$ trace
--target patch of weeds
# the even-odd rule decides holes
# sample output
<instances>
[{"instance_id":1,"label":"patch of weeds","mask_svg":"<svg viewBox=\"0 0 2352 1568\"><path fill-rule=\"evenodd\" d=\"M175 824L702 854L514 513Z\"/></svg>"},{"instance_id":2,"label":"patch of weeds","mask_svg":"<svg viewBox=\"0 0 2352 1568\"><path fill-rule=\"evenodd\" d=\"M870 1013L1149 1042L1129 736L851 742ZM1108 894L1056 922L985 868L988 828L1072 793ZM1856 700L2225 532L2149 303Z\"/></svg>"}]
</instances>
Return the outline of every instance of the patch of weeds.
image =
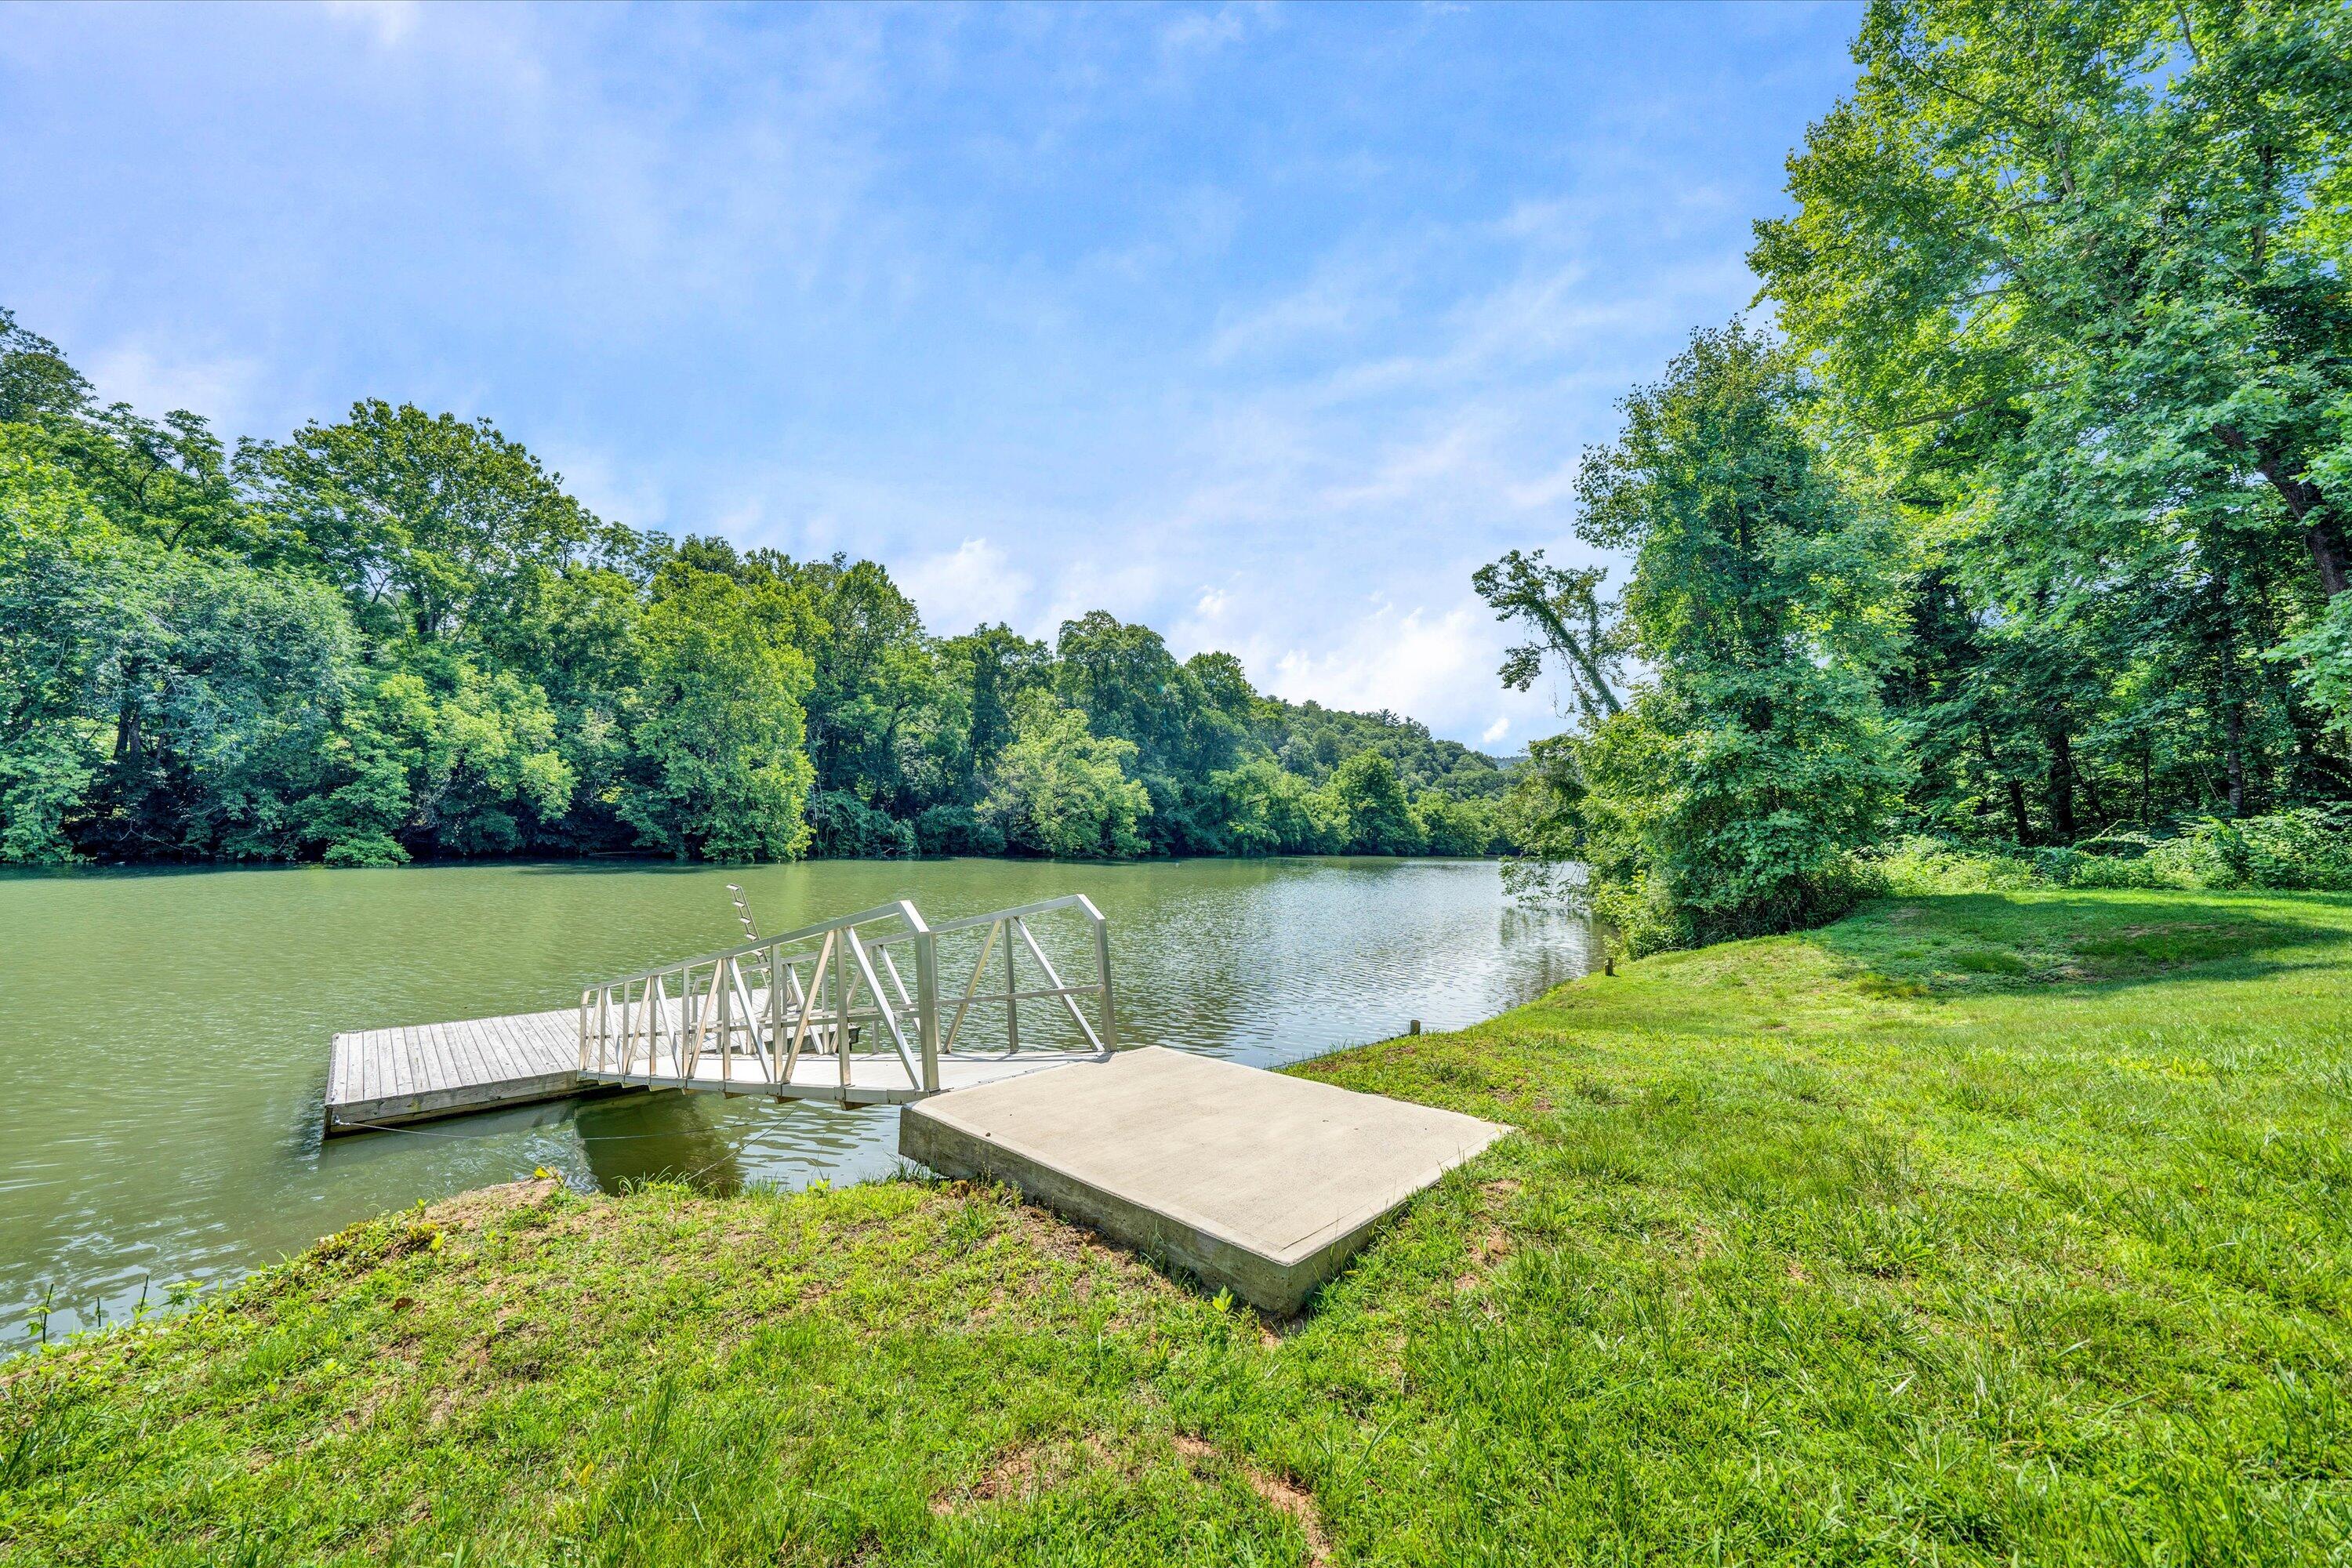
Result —
<instances>
[{"instance_id":1,"label":"patch of weeds","mask_svg":"<svg viewBox=\"0 0 2352 1568\"><path fill-rule=\"evenodd\" d=\"M1927 996L1929 988L1926 982L1917 978L1894 976L1874 970L1864 972L1855 982L1855 988L1862 995L1876 999L1913 999Z\"/></svg>"}]
</instances>

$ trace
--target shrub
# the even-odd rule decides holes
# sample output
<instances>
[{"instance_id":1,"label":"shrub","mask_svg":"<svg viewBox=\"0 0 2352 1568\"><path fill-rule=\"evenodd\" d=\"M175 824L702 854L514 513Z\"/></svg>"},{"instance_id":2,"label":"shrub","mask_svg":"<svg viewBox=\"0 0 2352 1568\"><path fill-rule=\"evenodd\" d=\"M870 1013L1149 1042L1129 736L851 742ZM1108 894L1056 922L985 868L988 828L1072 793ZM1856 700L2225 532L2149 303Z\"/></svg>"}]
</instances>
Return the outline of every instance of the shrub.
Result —
<instances>
[{"instance_id":1,"label":"shrub","mask_svg":"<svg viewBox=\"0 0 2352 1568\"><path fill-rule=\"evenodd\" d=\"M2178 865L2200 887L2352 890L2352 806L2338 805L2298 808L2244 819L2206 818L2164 848L2164 858Z\"/></svg>"},{"instance_id":2,"label":"shrub","mask_svg":"<svg viewBox=\"0 0 2352 1568\"><path fill-rule=\"evenodd\" d=\"M877 858L910 857L917 853L916 829L843 791L823 791L810 796L806 813L814 855L829 858Z\"/></svg>"},{"instance_id":3,"label":"shrub","mask_svg":"<svg viewBox=\"0 0 2352 1568\"><path fill-rule=\"evenodd\" d=\"M920 853L929 856L1001 856L1006 847L1003 834L992 823L981 817L971 805L942 805L928 808L916 818L913 830Z\"/></svg>"},{"instance_id":4,"label":"shrub","mask_svg":"<svg viewBox=\"0 0 2352 1568\"><path fill-rule=\"evenodd\" d=\"M2308 806L2243 819L2205 818L2177 837L2162 839L2137 833L2111 833L2068 847L2035 847L1964 843L1916 834L1879 847L1871 858L1891 891L1902 895L2032 889L2248 888L2320 890L2352 890L2352 805Z\"/></svg>"}]
</instances>

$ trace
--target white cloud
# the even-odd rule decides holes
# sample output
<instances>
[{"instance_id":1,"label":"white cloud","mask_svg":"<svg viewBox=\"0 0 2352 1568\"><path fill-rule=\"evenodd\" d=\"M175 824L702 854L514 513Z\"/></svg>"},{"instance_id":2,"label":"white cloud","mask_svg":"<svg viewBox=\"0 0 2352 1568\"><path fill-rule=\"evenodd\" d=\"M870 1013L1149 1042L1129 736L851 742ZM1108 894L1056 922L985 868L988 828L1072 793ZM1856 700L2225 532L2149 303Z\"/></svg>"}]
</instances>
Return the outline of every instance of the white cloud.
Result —
<instances>
[{"instance_id":1,"label":"white cloud","mask_svg":"<svg viewBox=\"0 0 2352 1568\"><path fill-rule=\"evenodd\" d=\"M1003 551L984 538L967 538L954 551L921 558L894 572L895 578L920 609L926 626L938 635L959 635L978 626L993 622L1022 623L1032 579L1011 566Z\"/></svg>"},{"instance_id":2,"label":"white cloud","mask_svg":"<svg viewBox=\"0 0 2352 1568\"><path fill-rule=\"evenodd\" d=\"M224 436L239 432L253 411L254 396L263 373L260 363L252 358L232 355L207 355L136 339L113 343L90 355L84 368L101 401L128 403L152 418L179 408L205 416Z\"/></svg>"},{"instance_id":3,"label":"white cloud","mask_svg":"<svg viewBox=\"0 0 2352 1568\"><path fill-rule=\"evenodd\" d=\"M415 33L422 9L420 0L326 0L323 9L328 16L367 32L379 48L392 48L406 41Z\"/></svg>"},{"instance_id":4,"label":"white cloud","mask_svg":"<svg viewBox=\"0 0 2352 1568\"><path fill-rule=\"evenodd\" d=\"M1480 735L1481 744L1490 746L1503 740L1512 727L1508 716L1498 716Z\"/></svg>"}]
</instances>

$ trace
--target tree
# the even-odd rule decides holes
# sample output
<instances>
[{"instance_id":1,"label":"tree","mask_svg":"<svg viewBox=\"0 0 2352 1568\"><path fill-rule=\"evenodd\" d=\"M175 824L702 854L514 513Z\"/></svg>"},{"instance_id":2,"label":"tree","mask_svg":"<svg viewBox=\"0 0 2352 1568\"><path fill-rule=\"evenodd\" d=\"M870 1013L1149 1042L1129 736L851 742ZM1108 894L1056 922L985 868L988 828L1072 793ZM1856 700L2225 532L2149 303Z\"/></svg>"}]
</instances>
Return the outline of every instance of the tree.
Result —
<instances>
[{"instance_id":1,"label":"tree","mask_svg":"<svg viewBox=\"0 0 2352 1568\"><path fill-rule=\"evenodd\" d=\"M1368 749L1347 759L1318 793L1322 815L1337 826L1339 852L1361 855L1408 855L1421 851L1421 833L1395 770L1382 754Z\"/></svg>"},{"instance_id":2,"label":"tree","mask_svg":"<svg viewBox=\"0 0 2352 1568\"><path fill-rule=\"evenodd\" d=\"M1013 736L1013 709L1024 692L1052 680L1052 652L1042 643L1022 637L1002 624L983 626L943 644L943 657L960 675L969 692L970 720L964 752L971 792L977 799L977 781L991 770Z\"/></svg>"},{"instance_id":3,"label":"tree","mask_svg":"<svg viewBox=\"0 0 2352 1568\"><path fill-rule=\"evenodd\" d=\"M89 383L68 363L57 344L20 326L12 311L0 306L0 424L40 424L70 419L88 407L92 395Z\"/></svg>"},{"instance_id":4,"label":"tree","mask_svg":"<svg viewBox=\"0 0 2352 1568\"><path fill-rule=\"evenodd\" d=\"M44 441L0 436L0 669L10 741L0 746L0 799L10 858L278 857L295 852L297 804L319 778L319 757L341 700L356 642L345 611L330 588L225 560L163 550L113 525Z\"/></svg>"},{"instance_id":5,"label":"tree","mask_svg":"<svg viewBox=\"0 0 2352 1568\"><path fill-rule=\"evenodd\" d=\"M63 862L79 858L68 825L87 810L88 796L106 763L107 678L112 653L131 614L135 581L122 541L37 436L21 426L0 426L0 861Z\"/></svg>"},{"instance_id":6,"label":"tree","mask_svg":"<svg viewBox=\"0 0 2352 1568\"><path fill-rule=\"evenodd\" d=\"M730 861L797 858L808 841L803 811L814 774L804 751L804 699L814 682L807 656L777 637L772 616L762 616L757 595L730 577L677 563L664 570L638 628L645 675L627 702L635 762L617 810L646 843L677 855Z\"/></svg>"},{"instance_id":7,"label":"tree","mask_svg":"<svg viewBox=\"0 0 2352 1568\"><path fill-rule=\"evenodd\" d=\"M1414 832L1423 854L1462 858L1483 857L1494 852L1499 834L1496 803L1482 799L1455 799L1433 791L1415 795L1411 805Z\"/></svg>"},{"instance_id":8,"label":"tree","mask_svg":"<svg viewBox=\"0 0 2352 1568\"><path fill-rule=\"evenodd\" d=\"M1282 854L1329 854L1341 849L1346 824L1337 803L1324 797L1304 778L1266 757L1254 757L1235 769L1215 774L1211 782L1220 797L1220 818L1224 822L1232 853L1246 856Z\"/></svg>"},{"instance_id":9,"label":"tree","mask_svg":"<svg viewBox=\"0 0 2352 1568\"><path fill-rule=\"evenodd\" d=\"M1849 856L1873 837L1890 795L1904 781L1896 736L1884 720L1861 662L1887 641L1885 595L1872 564L1884 547L1825 468L1803 425L1811 393L1804 380L1767 342L1738 326L1697 333L1661 382L1624 399L1625 427L1614 445L1588 452L1579 483L1579 536L1634 558L1621 607L1628 647L1655 674L1625 706L1548 752L1532 809L1552 847L1589 864L1585 895L1636 950L1794 928L1843 910L1863 884Z\"/></svg>"},{"instance_id":10,"label":"tree","mask_svg":"<svg viewBox=\"0 0 2352 1568\"><path fill-rule=\"evenodd\" d=\"M1132 742L1092 734L1084 714L1041 689L1024 694L1015 710L1015 737L1001 756L982 815L1001 831L1009 846L1032 854L1067 858L1125 858L1141 854L1146 847L1138 826L1151 810L1148 793L1124 773L1137 753Z\"/></svg>"},{"instance_id":11,"label":"tree","mask_svg":"<svg viewBox=\"0 0 2352 1568\"><path fill-rule=\"evenodd\" d=\"M1863 73L1853 98L1812 128L1790 170L1797 213L1759 224L1754 261L1795 341L1815 354L1864 421L1902 446L1931 441L1954 422L2020 416L2037 430L2043 455L2092 491L2084 510L2143 510L2254 483L2273 496L2272 524L2298 539L2325 593L2343 592L2347 566L2341 501L2327 488L2352 460L2345 399L2352 390L2352 305L2341 289L2348 235L2340 202L2352 184L2352 16L2332 3L2081 4L2018 9L1986 0L1876 0L1854 47Z\"/></svg>"},{"instance_id":12,"label":"tree","mask_svg":"<svg viewBox=\"0 0 2352 1568\"><path fill-rule=\"evenodd\" d=\"M1814 127L1789 167L1795 213L1760 225L1752 259L1794 344L1820 374L1822 419L1848 440L1850 460L1886 478L1924 566L1915 622L1937 634L1913 689L1932 700L1905 715L1923 730L1922 810L1975 812L2020 840L2067 841L2102 823L2345 791L2352 778L2322 742L2323 715L2264 650L2314 621L2346 572L2342 486L2352 434L2352 307L2340 286L2352 230L2342 219L2352 125L2352 22L2339 6L2126 3L2034 7L1883 0L1868 11L1854 53L1864 71L1852 97Z\"/></svg>"},{"instance_id":13,"label":"tree","mask_svg":"<svg viewBox=\"0 0 2352 1568\"><path fill-rule=\"evenodd\" d=\"M323 568L382 628L426 640L478 635L509 614L538 575L603 555L622 542L520 445L505 438L487 418L472 422L369 399L357 404L341 425L310 424L282 445L247 443L238 456L237 471L257 502L303 538Z\"/></svg>"},{"instance_id":14,"label":"tree","mask_svg":"<svg viewBox=\"0 0 2352 1568\"><path fill-rule=\"evenodd\" d=\"M1089 855L1328 851L1349 842L1380 852L1472 840L1477 815L1460 805L1500 795L1498 765L1393 713L1353 714L1260 697L1234 656L1209 651L1178 661L1157 633L1097 612L1065 625L1059 652L998 626L936 640L880 564L841 556L809 563L705 536L675 541L598 521L530 452L490 425L373 400L279 442L241 442L233 461L202 417L102 403L58 349L0 312L0 855L11 859L297 857L372 866L425 857L608 851L639 845L688 857L1023 852Z\"/></svg>"},{"instance_id":15,"label":"tree","mask_svg":"<svg viewBox=\"0 0 2352 1568\"><path fill-rule=\"evenodd\" d=\"M1547 564L1539 549L1528 554L1514 549L1498 561L1478 569L1473 578L1474 588L1503 621L1517 620L1536 634L1535 640L1509 649L1500 673L1506 687L1527 691L1549 659L1566 674L1580 713L1588 723L1620 710L1614 689L1623 651L1607 619L1599 594L1607 574L1601 568L1566 569Z\"/></svg>"}]
</instances>

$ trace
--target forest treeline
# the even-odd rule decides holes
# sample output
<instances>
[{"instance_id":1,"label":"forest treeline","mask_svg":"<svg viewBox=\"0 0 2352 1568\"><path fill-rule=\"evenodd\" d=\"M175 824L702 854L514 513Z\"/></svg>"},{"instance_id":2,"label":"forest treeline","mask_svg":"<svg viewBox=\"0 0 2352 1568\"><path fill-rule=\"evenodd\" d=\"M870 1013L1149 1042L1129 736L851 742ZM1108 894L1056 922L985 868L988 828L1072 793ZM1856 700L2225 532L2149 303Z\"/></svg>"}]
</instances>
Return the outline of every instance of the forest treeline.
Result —
<instances>
[{"instance_id":1,"label":"forest treeline","mask_svg":"<svg viewBox=\"0 0 2352 1568\"><path fill-rule=\"evenodd\" d=\"M1622 585L1517 551L1478 574L1480 591L1534 634L1503 671L1517 685L1557 668L1581 709L1575 732L1535 746L1514 817L1546 865L1576 865L1580 895L1640 949L1795 928L1835 914L1883 885L1881 847L1907 836L2084 880L2128 880L2167 867L2352 887L2352 12L2334 0L2052 4L1876 0L1853 45L1860 79L1790 158L1788 214L1758 223L1748 261L1762 287L1751 319L1698 333L1659 381L1629 395L1619 438L1584 455L1576 531L1633 563Z\"/></svg>"},{"instance_id":2,"label":"forest treeline","mask_svg":"<svg viewBox=\"0 0 2352 1568\"><path fill-rule=\"evenodd\" d=\"M0 310L0 860L296 860L379 866L421 858L647 851L719 860L946 854L1125 857L1293 852L1488 854L1507 846L1497 812L1507 779L1496 762L1391 713L1360 714L1262 696L1227 653L1176 659L1155 632L1097 612L1064 623L1052 647L997 626L933 637L881 564L839 557L808 562L708 538L668 539L595 517L524 448L489 425L373 401L276 441L224 442L199 416L106 404L54 344Z\"/></svg>"}]
</instances>

